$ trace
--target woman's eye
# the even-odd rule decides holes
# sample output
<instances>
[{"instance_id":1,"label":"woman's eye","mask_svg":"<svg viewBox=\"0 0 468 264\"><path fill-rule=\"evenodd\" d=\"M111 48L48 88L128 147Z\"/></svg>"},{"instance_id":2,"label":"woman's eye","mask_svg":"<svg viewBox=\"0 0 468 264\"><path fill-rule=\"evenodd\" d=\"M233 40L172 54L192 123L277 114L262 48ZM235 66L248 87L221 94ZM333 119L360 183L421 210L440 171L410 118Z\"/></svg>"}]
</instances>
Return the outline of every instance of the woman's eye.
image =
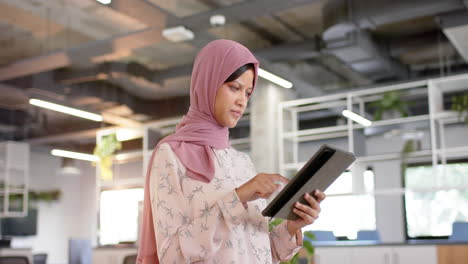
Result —
<instances>
[{"instance_id":1,"label":"woman's eye","mask_svg":"<svg viewBox=\"0 0 468 264\"><path fill-rule=\"evenodd\" d=\"M235 86L231 86L231 89L237 91L239 90L239 88Z\"/></svg>"},{"instance_id":2,"label":"woman's eye","mask_svg":"<svg viewBox=\"0 0 468 264\"><path fill-rule=\"evenodd\" d=\"M247 97L251 97L252 93L253 92L248 92L246 93Z\"/></svg>"}]
</instances>

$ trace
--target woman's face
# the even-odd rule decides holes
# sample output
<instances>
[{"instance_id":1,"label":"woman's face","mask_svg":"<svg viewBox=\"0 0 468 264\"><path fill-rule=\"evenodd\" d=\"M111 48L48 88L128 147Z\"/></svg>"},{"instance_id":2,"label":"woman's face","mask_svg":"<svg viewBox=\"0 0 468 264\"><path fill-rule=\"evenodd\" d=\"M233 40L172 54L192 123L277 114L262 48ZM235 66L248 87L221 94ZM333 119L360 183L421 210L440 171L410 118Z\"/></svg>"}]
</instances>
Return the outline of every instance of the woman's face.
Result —
<instances>
[{"instance_id":1,"label":"woman's face","mask_svg":"<svg viewBox=\"0 0 468 264\"><path fill-rule=\"evenodd\" d=\"M253 90L254 70L249 69L233 81L224 83L217 91L215 101L215 107L214 112L215 118L220 125L231 128L235 127L238 121L245 111L249 98Z\"/></svg>"}]
</instances>

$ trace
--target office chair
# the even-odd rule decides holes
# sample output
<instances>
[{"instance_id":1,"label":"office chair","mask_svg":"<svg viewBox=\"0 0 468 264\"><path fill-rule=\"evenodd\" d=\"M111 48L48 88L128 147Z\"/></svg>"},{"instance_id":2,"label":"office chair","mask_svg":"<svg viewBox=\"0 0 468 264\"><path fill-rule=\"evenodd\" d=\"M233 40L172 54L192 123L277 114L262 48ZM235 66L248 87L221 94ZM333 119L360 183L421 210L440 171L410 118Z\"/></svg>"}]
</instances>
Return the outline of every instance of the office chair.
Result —
<instances>
[{"instance_id":1,"label":"office chair","mask_svg":"<svg viewBox=\"0 0 468 264\"><path fill-rule=\"evenodd\" d=\"M332 231L306 231L312 233L315 237L315 241L335 241L337 240L335 236ZM309 240L305 235L304 239L305 239ZM309 241L312 242L314 241Z\"/></svg>"},{"instance_id":2,"label":"office chair","mask_svg":"<svg viewBox=\"0 0 468 264\"><path fill-rule=\"evenodd\" d=\"M68 264L91 264L92 262L92 251L91 240L85 239L69 239L69 254L68 258L69 258Z\"/></svg>"},{"instance_id":3,"label":"office chair","mask_svg":"<svg viewBox=\"0 0 468 264\"><path fill-rule=\"evenodd\" d=\"M467 242L468 240L468 222L454 222L452 226L452 233L449 237L449 241L454 242Z\"/></svg>"},{"instance_id":4,"label":"office chair","mask_svg":"<svg viewBox=\"0 0 468 264\"><path fill-rule=\"evenodd\" d=\"M46 264L47 259L47 255L46 253L43 253L39 254L34 254L33 257L33 264Z\"/></svg>"},{"instance_id":5,"label":"office chair","mask_svg":"<svg viewBox=\"0 0 468 264\"><path fill-rule=\"evenodd\" d=\"M137 259L137 255L135 254L131 254L133 255L129 255L125 256L124 261L123 259L123 264L135 264Z\"/></svg>"},{"instance_id":6,"label":"office chair","mask_svg":"<svg viewBox=\"0 0 468 264\"><path fill-rule=\"evenodd\" d=\"M381 242L380 235L378 231L376 230L361 230L357 232L357 240L365 240L372 241Z\"/></svg>"},{"instance_id":7,"label":"office chair","mask_svg":"<svg viewBox=\"0 0 468 264\"><path fill-rule=\"evenodd\" d=\"M28 258L25 256L0 256L0 264L30 264Z\"/></svg>"}]
</instances>

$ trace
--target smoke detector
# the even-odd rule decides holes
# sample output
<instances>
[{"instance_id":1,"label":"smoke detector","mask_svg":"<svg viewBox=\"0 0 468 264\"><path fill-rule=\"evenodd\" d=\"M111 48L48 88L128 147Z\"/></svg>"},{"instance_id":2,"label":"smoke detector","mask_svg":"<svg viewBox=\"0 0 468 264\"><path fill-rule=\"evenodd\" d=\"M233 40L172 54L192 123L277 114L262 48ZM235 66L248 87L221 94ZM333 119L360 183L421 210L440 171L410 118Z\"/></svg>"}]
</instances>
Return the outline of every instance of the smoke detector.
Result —
<instances>
[{"instance_id":1,"label":"smoke detector","mask_svg":"<svg viewBox=\"0 0 468 264\"><path fill-rule=\"evenodd\" d=\"M168 28L163 30L162 33L163 36L170 41L175 42L180 42L184 41L191 40L194 38L194 33L190 30L186 28L183 26L175 26L177 27Z\"/></svg>"},{"instance_id":2,"label":"smoke detector","mask_svg":"<svg viewBox=\"0 0 468 264\"><path fill-rule=\"evenodd\" d=\"M221 15L214 15L210 17L210 23L212 27L217 27L224 26L226 21L226 20L225 16Z\"/></svg>"}]
</instances>

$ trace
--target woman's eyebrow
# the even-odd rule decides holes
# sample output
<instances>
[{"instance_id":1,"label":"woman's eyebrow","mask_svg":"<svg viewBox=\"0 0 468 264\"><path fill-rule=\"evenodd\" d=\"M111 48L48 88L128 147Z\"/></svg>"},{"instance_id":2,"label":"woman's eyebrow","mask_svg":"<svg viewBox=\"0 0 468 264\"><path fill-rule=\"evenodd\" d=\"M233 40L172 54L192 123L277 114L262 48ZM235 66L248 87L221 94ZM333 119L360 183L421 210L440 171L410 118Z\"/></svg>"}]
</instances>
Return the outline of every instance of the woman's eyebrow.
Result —
<instances>
[{"instance_id":1,"label":"woman's eyebrow","mask_svg":"<svg viewBox=\"0 0 468 264\"><path fill-rule=\"evenodd\" d=\"M233 80L233 82L234 82L243 87L244 87L244 86L243 82L237 80ZM246 90L253 89L253 87L249 87L247 88L246 89Z\"/></svg>"},{"instance_id":2,"label":"woman's eyebrow","mask_svg":"<svg viewBox=\"0 0 468 264\"><path fill-rule=\"evenodd\" d=\"M243 82L236 80L234 80L232 81L242 86L244 86Z\"/></svg>"}]
</instances>

